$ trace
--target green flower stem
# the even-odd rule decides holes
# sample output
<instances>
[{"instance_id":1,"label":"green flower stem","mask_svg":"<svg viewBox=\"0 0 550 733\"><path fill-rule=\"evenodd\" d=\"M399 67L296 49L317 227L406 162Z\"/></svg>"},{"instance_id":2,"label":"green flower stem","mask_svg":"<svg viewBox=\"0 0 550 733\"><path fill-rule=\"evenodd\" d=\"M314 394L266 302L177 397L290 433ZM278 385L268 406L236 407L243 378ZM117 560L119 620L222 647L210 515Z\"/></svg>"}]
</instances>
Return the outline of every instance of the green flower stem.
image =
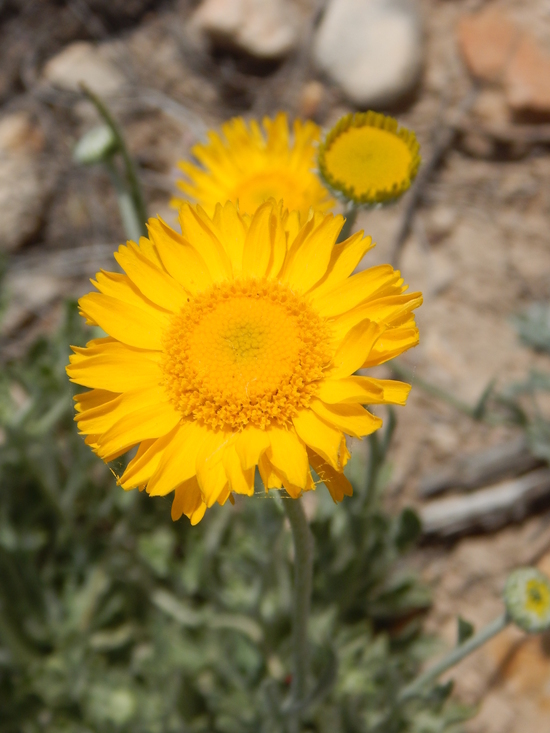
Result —
<instances>
[{"instance_id":1,"label":"green flower stem","mask_svg":"<svg viewBox=\"0 0 550 733\"><path fill-rule=\"evenodd\" d=\"M103 100L85 85L81 84L82 91L91 102L112 132L116 142L116 149L121 155L124 165L128 188L126 195L127 203L122 204L119 195L119 205L122 215L123 207L133 207L133 216L139 227L139 236L130 238L138 240L140 236L147 236L146 222L148 217L136 169L127 147L121 130ZM126 228L127 220L123 216L123 222Z\"/></svg>"},{"instance_id":2,"label":"green flower stem","mask_svg":"<svg viewBox=\"0 0 550 733\"><path fill-rule=\"evenodd\" d=\"M341 242L348 238L352 233L352 231L356 222L357 216L359 210L358 207L351 205L349 209L344 213L346 219L338 239L339 242Z\"/></svg>"},{"instance_id":3,"label":"green flower stem","mask_svg":"<svg viewBox=\"0 0 550 733\"><path fill-rule=\"evenodd\" d=\"M130 240L138 242L140 237L144 235L143 226L131 195L121 178L112 158L103 161L108 172L116 194L121 219L126 237Z\"/></svg>"},{"instance_id":4,"label":"green flower stem","mask_svg":"<svg viewBox=\"0 0 550 733\"><path fill-rule=\"evenodd\" d=\"M288 498L282 502L290 523L293 536L295 557L294 564L294 591L292 624L293 670L291 688L291 702L289 708L289 733L299 733L301 713L303 708L301 704L306 696L307 681L309 668L309 655L307 633L312 585L313 565L313 540L305 514L302 501Z\"/></svg>"},{"instance_id":5,"label":"green flower stem","mask_svg":"<svg viewBox=\"0 0 550 733\"><path fill-rule=\"evenodd\" d=\"M398 699L402 702L418 695L424 687L435 681L439 676L457 664L462 660L502 631L510 622L508 615L505 613L495 619L469 639L452 650L437 663L400 691Z\"/></svg>"}]
</instances>

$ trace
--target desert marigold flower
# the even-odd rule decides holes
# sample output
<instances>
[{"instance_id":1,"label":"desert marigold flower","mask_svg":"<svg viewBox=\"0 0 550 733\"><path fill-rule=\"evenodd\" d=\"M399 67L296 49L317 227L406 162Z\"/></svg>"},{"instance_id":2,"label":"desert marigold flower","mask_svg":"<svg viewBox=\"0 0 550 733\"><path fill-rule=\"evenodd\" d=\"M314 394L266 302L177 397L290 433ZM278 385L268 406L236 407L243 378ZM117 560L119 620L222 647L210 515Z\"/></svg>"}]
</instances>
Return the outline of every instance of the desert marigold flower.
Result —
<instances>
[{"instance_id":1,"label":"desert marigold flower","mask_svg":"<svg viewBox=\"0 0 550 733\"><path fill-rule=\"evenodd\" d=\"M371 205L388 202L400 197L410 186L416 175L420 164L419 146L414 132L399 126L396 119L370 111L346 115L329 131L319 150L318 163L321 175L331 190L340 198L358 205Z\"/></svg>"},{"instance_id":2,"label":"desert marigold flower","mask_svg":"<svg viewBox=\"0 0 550 733\"><path fill-rule=\"evenodd\" d=\"M211 215L219 201L238 201L241 213L253 214L260 205L269 199L282 200L288 209L297 210L306 216L310 207L327 212L335 203L314 172L317 142L320 136L320 128L312 122L295 120L291 136L286 115L280 112L274 119L263 118L263 132L257 121L253 120L248 124L241 118L235 118L222 125L221 134L210 131L208 143L195 145L191 151L201 166L183 160L178 164L187 179L176 183L187 198L199 204ZM185 199L174 197L171 204L178 209Z\"/></svg>"},{"instance_id":3,"label":"desert marigold flower","mask_svg":"<svg viewBox=\"0 0 550 733\"><path fill-rule=\"evenodd\" d=\"M284 487L293 498L315 487L311 466L338 502L352 490L342 471L349 457L344 434L361 437L379 429L382 420L366 410L362 404L405 404L410 386L401 382L353 375L359 368L379 365L415 345L419 341L412 310L422 303L420 293L407 294L400 274L387 264L350 275L372 243L361 232L335 246L344 218L317 212L301 223L298 211L289 214L273 201L262 204L252 217L242 216L232 202L217 206L211 219L202 208L185 204L180 211L181 235L156 218L149 221L149 238L120 247L115 257L126 274L99 272L94 283L99 292L88 294L79 301L82 314L109 334L75 350L67 371L72 381L92 389L75 397L79 429L95 452L107 462L139 444L139 450L117 482L124 488L145 487L151 496L174 494L172 518L186 514L195 524L215 502L224 503L232 492L253 495L256 466L266 489Z\"/></svg>"},{"instance_id":4,"label":"desert marigold flower","mask_svg":"<svg viewBox=\"0 0 550 733\"><path fill-rule=\"evenodd\" d=\"M504 596L507 612L512 621L525 631L532 633L538 633L550 629L550 579L536 568L526 567L513 571L508 577L505 588Z\"/></svg>"}]
</instances>

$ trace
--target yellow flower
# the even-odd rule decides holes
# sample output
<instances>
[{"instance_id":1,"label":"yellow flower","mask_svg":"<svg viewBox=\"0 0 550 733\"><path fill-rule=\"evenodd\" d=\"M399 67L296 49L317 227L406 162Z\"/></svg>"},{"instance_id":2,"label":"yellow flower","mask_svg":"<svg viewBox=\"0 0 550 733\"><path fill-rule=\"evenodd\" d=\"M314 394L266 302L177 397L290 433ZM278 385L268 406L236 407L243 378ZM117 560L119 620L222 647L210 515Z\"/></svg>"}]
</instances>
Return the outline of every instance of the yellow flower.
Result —
<instances>
[{"instance_id":1,"label":"yellow flower","mask_svg":"<svg viewBox=\"0 0 550 733\"><path fill-rule=\"evenodd\" d=\"M232 492L253 495L256 466L267 489L284 487L293 498L315 487L310 465L338 502L352 490L342 471L349 457L344 434L360 437L377 430L383 422L361 404L405 404L410 386L400 382L353 375L359 368L379 365L419 342L412 310L422 302L420 293L406 294L400 273L385 264L349 276L372 244L361 232L335 246L344 218L317 212L301 224L298 212L289 213L271 201L261 205L252 217L242 216L232 202L217 206L212 219L201 208L185 204L180 211L181 235L156 218L149 221L149 238L120 247L115 257L126 274L99 272L94 283L100 292L87 294L79 302L82 314L110 335L75 350L67 373L74 382L93 389L75 397L79 429L98 456L108 462L139 444L139 449L118 482L125 489L145 486L152 497L176 491L171 516L177 520L184 512L195 524L216 501L223 504Z\"/></svg>"},{"instance_id":2,"label":"yellow flower","mask_svg":"<svg viewBox=\"0 0 550 733\"><path fill-rule=\"evenodd\" d=\"M508 615L513 622L525 631L532 633L538 633L550 629L550 579L535 567L524 567L512 571L507 580L504 592L504 598Z\"/></svg>"},{"instance_id":3,"label":"yellow flower","mask_svg":"<svg viewBox=\"0 0 550 733\"><path fill-rule=\"evenodd\" d=\"M365 113L350 114L342 118L329 132L319 150L318 163L321 174L329 187L339 196L358 205L371 205L390 201L399 197L409 188L417 173L420 164L419 145L413 132L405 128L399 128L396 119L370 111Z\"/></svg>"},{"instance_id":4,"label":"yellow flower","mask_svg":"<svg viewBox=\"0 0 550 733\"><path fill-rule=\"evenodd\" d=\"M252 120L249 125L241 118L235 118L222 125L222 135L210 131L208 143L195 145L191 151L201 166L183 160L178 165L188 179L176 183L186 197L199 204L211 215L219 201L238 201L241 213L253 214L260 205L272 197L277 201L283 200L285 207L291 210L297 210L306 216L310 207L327 212L335 204L329 194L313 171L315 166L316 146L320 133L319 127L312 122L295 121L291 140L287 118L284 113L279 113L274 119L264 118L263 123L264 133L256 121ZM184 202L183 198L174 197L171 203L177 208Z\"/></svg>"}]
</instances>

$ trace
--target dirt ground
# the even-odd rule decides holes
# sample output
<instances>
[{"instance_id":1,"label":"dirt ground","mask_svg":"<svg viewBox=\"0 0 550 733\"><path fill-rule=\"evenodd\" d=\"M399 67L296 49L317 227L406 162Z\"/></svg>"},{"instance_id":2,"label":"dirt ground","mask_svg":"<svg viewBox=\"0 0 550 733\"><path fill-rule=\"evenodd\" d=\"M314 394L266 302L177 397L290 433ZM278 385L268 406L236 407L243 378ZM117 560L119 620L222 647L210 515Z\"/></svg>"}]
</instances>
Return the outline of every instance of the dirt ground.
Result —
<instances>
[{"instance_id":1,"label":"dirt ground","mask_svg":"<svg viewBox=\"0 0 550 733\"><path fill-rule=\"evenodd\" d=\"M79 296L88 290L87 278L110 261L111 247L124 238L108 179L100 169L78 167L72 160L73 143L98 120L92 107L76 92L56 89L44 79L44 65L68 44L80 39L103 46L127 80L124 90L108 99L139 165L149 212L174 220L168 202L175 178L174 163L206 129L237 113L256 117L282 108L293 114L309 114L323 126L352 109L338 89L317 74L309 61L307 32L300 49L283 62L256 62L223 49L196 48L184 32L195 2L58 2L0 2L0 120L23 111L31 121L32 163L36 168L38 194L27 215L37 221L9 255L7 285L12 297L3 325L3 354L15 356L38 332L57 323L62 296ZM461 129L426 187L398 264L412 289L424 291L425 303L417 314L422 343L404 359L414 373L473 405L493 378L502 386L525 376L531 367L549 370L550 360L520 344L510 317L532 302L550 300L550 255L548 238L550 207L550 145L498 145L482 131L490 124L515 126L498 89L482 85ZM508 570L536 559L550 572L550 555L544 554L550 531L544 514L540 513L496 532L463 537L450 544L430 543L417 552L414 563L434 589L434 605L427 624L449 644L453 644L458 614L480 626L501 612L500 595ZM481 706L478 715L468 724L469 733L536 733L550 729L550 638L528 638L510 628L456 669L457 695ZM423 0L425 59L422 81L411 97L394 112L401 122L417 131L425 161L430 159L438 135L473 87L458 50L456 28L460 17L489 5L504 9L550 53L550 7L547 0ZM478 423L413 385L408 407L400 409L391 459L394 467L388 502L423 507L417 493L419 478L459 454L501 443L515 434L511 429ZM397 206L361 214L359 222L378 244L365 265L388 261L409 199L405 197ZM315 5L304 1L299 6L307 16Z\"/></svg>"}]
</instances>

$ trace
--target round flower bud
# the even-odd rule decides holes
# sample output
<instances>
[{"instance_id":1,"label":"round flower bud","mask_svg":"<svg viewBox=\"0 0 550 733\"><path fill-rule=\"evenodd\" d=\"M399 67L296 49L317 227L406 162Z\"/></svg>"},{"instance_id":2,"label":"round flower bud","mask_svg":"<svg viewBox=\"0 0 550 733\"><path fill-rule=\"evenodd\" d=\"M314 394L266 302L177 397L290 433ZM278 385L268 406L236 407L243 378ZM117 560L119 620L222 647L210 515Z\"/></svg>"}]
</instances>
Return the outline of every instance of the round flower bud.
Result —
<instances>
[{"instance_id":1,"label":"round flower bud","mask_svg":"<svg viewBox=\"0 0 550 733\"><path fill-rule=\"evenodd\" d=\"M550 579L535 568L527 567L515 570L508 577L504 592L504 599L509 617L515 624L525 631L531 633L536 633L544 631L550 628Z\"/></svg>"},{"instance_id":2,"label":"round flower bud","mask_svg":"<svg viewBox=\"0 0 550 733\"><path fill-rule=\"evenodd\" d=\"M409 188L417 173L420 165L419 145L414 132L399 126L396 119L370 111L365 113L347 114L329 132L319 149L318 162L320 175L331 191L342 200L357 206L363 205L372 206L396 200Z\"/></svg>"}]
</instances>

